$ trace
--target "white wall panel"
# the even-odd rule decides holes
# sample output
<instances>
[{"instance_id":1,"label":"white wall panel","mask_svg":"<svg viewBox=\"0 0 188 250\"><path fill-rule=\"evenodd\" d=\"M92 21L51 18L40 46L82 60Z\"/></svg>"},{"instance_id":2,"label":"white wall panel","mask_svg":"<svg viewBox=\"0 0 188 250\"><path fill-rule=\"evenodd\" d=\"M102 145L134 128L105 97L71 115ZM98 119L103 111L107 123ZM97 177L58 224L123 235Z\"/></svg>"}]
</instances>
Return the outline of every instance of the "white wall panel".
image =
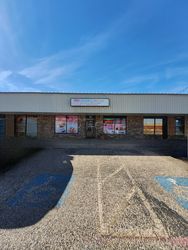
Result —
<instances>
[{"instance_id":1,"label":"white wall panel","mask_svg":"<svg viewBox=\"0 0 188 250\"><path fill-rule=\"evenodd\" d=\"M78 113L109 114L109 113L116 114L140 114L138 113L147 114L188 114L188 95L164 94L75 94L53 93L0 93L0 113L14 112L35 113ZM110 107L71 107L70 102L71 98L110 98Z\"/></svg>"}]
</instances>

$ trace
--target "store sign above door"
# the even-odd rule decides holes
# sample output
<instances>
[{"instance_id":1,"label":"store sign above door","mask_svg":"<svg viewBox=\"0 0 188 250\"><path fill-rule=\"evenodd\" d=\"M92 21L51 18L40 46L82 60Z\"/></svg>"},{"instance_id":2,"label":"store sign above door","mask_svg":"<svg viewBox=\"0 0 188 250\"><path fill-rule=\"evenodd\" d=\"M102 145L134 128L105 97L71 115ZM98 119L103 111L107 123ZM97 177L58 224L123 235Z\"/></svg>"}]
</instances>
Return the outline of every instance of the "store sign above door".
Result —
<instances>
[{"instance_id":1,"label":"store sign above door","mask_svg":"<svg viewBox=\"0 0 188 250\"><path fill-rule=\"evenodd\" d=\"M71 98L71 106L76 107L108 107L109 105L109 99L107 98L96 98L98 99L90 98Z\"/></svg>"}]
</instances>

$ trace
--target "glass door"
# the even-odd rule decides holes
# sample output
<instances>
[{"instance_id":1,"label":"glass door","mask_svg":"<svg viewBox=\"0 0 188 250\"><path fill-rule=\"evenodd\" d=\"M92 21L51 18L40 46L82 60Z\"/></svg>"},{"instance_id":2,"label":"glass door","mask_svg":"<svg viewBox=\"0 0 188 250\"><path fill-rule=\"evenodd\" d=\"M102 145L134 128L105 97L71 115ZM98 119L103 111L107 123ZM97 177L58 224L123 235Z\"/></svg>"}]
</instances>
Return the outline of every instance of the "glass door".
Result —
<instances>
[{"instance_id":1,"label":"glass door","mask_svg":"<svg viewBox=\"0 0 188 250\"><path fill-rule=\"evenodd\" d=\"M94 138L96 137L95 122L95 116L86 116L86 124L85 128L86 138Z\"/></svg>"}]
</instances>

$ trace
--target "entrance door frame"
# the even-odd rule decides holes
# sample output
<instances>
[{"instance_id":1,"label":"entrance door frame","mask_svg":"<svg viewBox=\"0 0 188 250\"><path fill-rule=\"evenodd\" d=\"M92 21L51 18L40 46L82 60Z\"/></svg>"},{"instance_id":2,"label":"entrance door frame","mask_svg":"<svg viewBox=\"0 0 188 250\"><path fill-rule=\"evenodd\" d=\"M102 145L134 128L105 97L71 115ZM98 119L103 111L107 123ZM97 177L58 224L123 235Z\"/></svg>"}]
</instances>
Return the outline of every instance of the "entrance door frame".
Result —
<instances>
[{"instance_id":1,"label":"entrance door frame","mask_svg":"<svg viewBox=\"0 0 188 250\"><path fill-rule=\"evenodd\" d=\"M86 115L85 126L85 137L88 138L96 138L96 129L95 125L96 119L96 115ZM92 131L92 133L91 131L92 135L88 135L87 130L89 127ZM88 126L89 121L90 122L93 123L93 126Z\"/></svg>"},{"instance_id":2,"label":"entrance door frame","mask_svg":"<svg viewBox=\"0 0 188 250\"><path fill-rule=\"evenodd\" d=\"M167 139L168 137L168 120L167 116L163 116L163 136L162 134L163 139Z\"/></svg>"}]
</instances>

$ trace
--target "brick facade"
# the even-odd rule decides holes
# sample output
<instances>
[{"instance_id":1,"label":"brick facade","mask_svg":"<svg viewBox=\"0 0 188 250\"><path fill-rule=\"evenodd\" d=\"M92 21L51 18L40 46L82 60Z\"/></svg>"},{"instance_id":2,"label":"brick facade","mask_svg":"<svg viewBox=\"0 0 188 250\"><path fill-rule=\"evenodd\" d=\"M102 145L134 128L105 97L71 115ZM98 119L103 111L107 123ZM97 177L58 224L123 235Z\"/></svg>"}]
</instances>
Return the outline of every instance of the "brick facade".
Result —
<instances>
[{"instance_id":1,"label":"brick facade","mask_svg":"<svg viewBox=\"0 0 188 250\"><path fill-rule=\"evenodd\" d=\"M176 135L176 117L180 117L179 116L175 116L171 117L172 116L168 117L168 138L179 138L186 137L188 133L188 116L185 116L184 125L184 135Z\"/></svg>"},{"instance_id":2,"label":"brick facade","mask_svg":"<svg viewBox=\"0 0 188 250\"><path fill-rule=\"evenodd\" d=\"M37 120L38 124L37 131L38 129L38 137L53 137L54 134L55 124L54 116L52 115L40 115Z\"/></svg>"},{"instance_id":3,"label":"brick facade","mask_svg":"<svg viewBox=\"0 0 188 250\"><path fill-rule=\"evenodd\" d=\"M85 115L79 115L79 119L78 124L79 125L78 130L78 136L82 138L85 138L85 124L86 122Z\"/></svg>"},{"instance_id":4,"label":"brick facade","mask_svg":"<svg viewBox=\"0 0 188 250\"><path fill-rule=\"evenodd\" d=\"M55 131L55 114L53 115L37 115L37 135L39 138L42 137L49 138L53 137L66 138L85 138L86 136L86 115L78 115L78 133L76 134L56 134ZM96 115L95 118L95 134L96 138L120 138L129 136L133 137L140 137L144 136L143 133L143 116L134 115L130 116L127 116L127 134L123 135L116 135L118 134L111 135L107 135L103 133L103 115ZM6 137L10 137L15 135L15 115L10 114L6 114ZM175 137L175 117L177 116L169 116L168 119L168 138ZM188 116L185 116L185 137L188 133Z\"/></svg>"},{"instance_id":5,"label":"brick facade","mask_svg":"<svg viewBox=\"0 0 188 250\"><path fill-rule=\"evenodd\" d=\"M174 136L175 136L175 117L168 117L168 135L169 137Z\"/></svg>"},{"instance_id":6,"label":"brick facade","mask_svg":"<svg viewBox=\"0 0 188 250\"><path fill-rule=\"evenodd\" d=\"M96 118L95 126L96 130L96 136L97 138L101 138L103 135L103 116L101 115L97 115Z\"/></svg>"},{"instance_id":7,"label":"brick facade","mask_svg":"<svg viewBox=\"0 0 188 250\"><path fill-rule=\"evenodd\" d=\"M185 119L185 136L188 136L188 116L186 116Z\"/></svg>"},{"instance_id":8,"label":"brick facade","mask_svg":"<svg viewBox=\"0 0 188 250\"><path fill-rule=\"evenodd\" d=\"M7 115L6 116L6 121L5 119L6 125L6 132L5 132L7 137L14 137L15 130L14 132L15 128L14 123L14 115L9 114Z\"/></svg>"},{"instance_id":9,"label":"brick facade","mask_svg":"<svg viewBox=\"0 0 188 250\"><path fill-rule=\"evenodd\" d=\"M127 116L127 134L131 136L142 136L143 134L143 116Z\"/></svg>"}]
</instances>

